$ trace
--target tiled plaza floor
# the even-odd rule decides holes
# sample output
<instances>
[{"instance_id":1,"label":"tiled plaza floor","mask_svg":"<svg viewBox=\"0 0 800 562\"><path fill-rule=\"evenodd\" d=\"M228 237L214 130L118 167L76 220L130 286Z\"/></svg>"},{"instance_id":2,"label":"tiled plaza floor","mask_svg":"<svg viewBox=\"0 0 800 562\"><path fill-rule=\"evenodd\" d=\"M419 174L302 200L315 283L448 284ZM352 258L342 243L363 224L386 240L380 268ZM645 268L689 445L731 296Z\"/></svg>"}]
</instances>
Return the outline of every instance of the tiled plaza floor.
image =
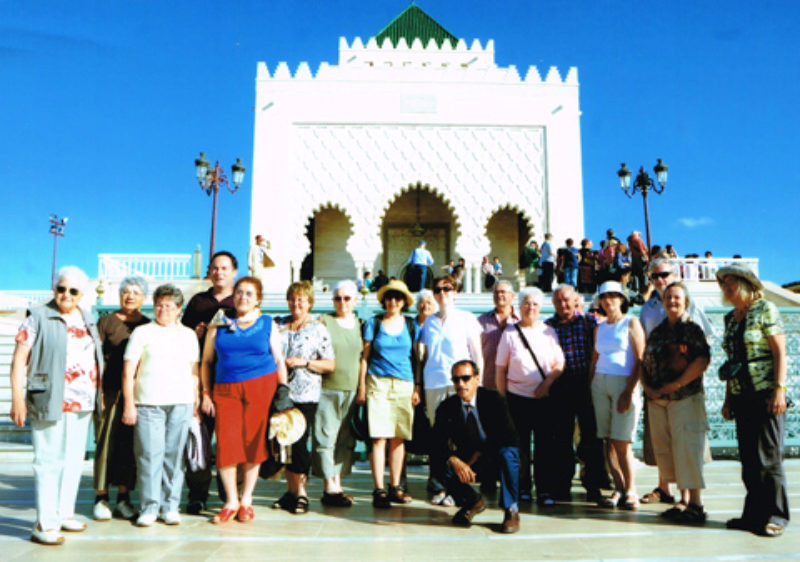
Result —
<instances>
[{"instance_id":1,"label":"tiled plaza floor","mask_svg":"<svg viewBox=\"0 0 800 562\"><path fill-rule=\"evenodd\" d=\"M312 479L310 513L298 517L268 507L283 491L283 483L260 481L256 494L256 520L248 525L235 522L213 527L205 516L184 516L181 526L169 527L159 524L143 530L125 521L98 523L90 520L94 494L91 488L91 464L87 462L78 503L78 518L89 522L86 533L66 534L66 543L58 548L35 545L28 540L34 515L32 471L29 462L5 462L0 458L0 561L65 560L195 560L516 560L779 560L800 559L800 526L789 527L783 537L772 539L724 529L724 521L740 513L743 495L738 462L716 461L707 466L705 503L710 519L704 526L679 526L666 523L659 515L664 506L644 506L635 513L602 509L585 502L582 489L573 487L573 502L548 508L523 507L520 533L507 536L496 532L503 515L496 505L478 516L472 529L453 528L449 522L456 509L430 506L424 499L425 477L422 467L411 467L409 477L411 492L417 499L407 506L383 510L372 509L370 501L372 487L367 465L360 463L354 474L345 479L347 491L357 498L353 508L324 508L318 501L321 494L320 480ZM793 519L800 515L800 460L786 461ZM636 472L640 491L652 489L656 481L655 470L641 465Z\"/></svg>"}]
</instances>

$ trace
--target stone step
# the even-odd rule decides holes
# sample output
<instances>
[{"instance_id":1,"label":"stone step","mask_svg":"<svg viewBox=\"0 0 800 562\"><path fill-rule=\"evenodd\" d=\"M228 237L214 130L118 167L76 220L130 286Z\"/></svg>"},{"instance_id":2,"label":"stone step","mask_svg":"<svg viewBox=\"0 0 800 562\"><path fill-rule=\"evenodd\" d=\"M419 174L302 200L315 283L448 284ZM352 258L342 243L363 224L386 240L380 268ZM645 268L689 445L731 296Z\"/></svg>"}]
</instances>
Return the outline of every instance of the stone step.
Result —
<instances>
[{"instance_id":1,"label":"stone step","mask_svg":"<svg viewBox=\"0 0 800 562\"><path fill-rule=\"evenodd\" d=\"M0 440L0 456L4 463L23 463L32 464L34 456L33 451L33 446L30 444L4 441ZM2 439L2 434L0 434L0 439Z\"/></svg>"}]
</instances>

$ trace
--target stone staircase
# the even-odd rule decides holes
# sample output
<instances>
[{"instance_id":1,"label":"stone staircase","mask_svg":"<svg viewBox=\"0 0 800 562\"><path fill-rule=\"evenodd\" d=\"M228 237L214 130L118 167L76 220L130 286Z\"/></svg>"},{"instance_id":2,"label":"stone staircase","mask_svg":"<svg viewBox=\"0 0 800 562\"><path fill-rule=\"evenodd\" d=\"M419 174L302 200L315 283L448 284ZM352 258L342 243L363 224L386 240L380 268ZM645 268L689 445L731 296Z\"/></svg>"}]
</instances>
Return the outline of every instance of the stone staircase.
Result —
<instances>
[{"instance_id":1,"label":"stone staircase","mask_svg":"<svg viewBox=\"0 0 800 562\"><path fill-rule=\"evenodd\" d=\"M11 403L10 368L15 344L14 339L19 323L19 318L12 319L0 318L0 458L5 462L16 462L31 463L33 458L33 451L30 442L30 432L28 427L19 428L14 425L9 418Z\"/></svg>"}]
</instances>

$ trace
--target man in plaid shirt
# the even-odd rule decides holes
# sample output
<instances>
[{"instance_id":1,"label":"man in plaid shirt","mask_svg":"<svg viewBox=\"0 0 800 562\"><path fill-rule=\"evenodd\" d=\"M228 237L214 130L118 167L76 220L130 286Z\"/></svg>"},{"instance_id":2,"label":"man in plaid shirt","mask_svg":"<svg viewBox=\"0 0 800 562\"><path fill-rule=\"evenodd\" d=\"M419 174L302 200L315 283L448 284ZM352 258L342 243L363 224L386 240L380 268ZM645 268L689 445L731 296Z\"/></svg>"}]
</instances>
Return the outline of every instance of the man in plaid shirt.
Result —
<instances>
[{"instance_id":1,"label":"man in plaid shirt","mask_svg":"<svg viewBox=\"0 0 800 562\"><path fill-rule=\"evenodd\" d=\"M597 437L595 416L591 398L590 379L590 368L594 347L594 333L597 323L593 317L581 313L577 307L579 296L571 285L561 283L553 293L553 303L556 314L545 322L554 328L565 357L565 369L550 390L552 405L553 425L559 453L553 461L561 468L553 471L564 478L556 492L556 499L569 500L571 483L575 465L575 453L573 449L573 436L576 417L580 428L580 441L577 452L579 458L585 465L581 480L587 494L587 501L597 501L601 496L600 488L609 488L609 479L605 466L602 441Z\"/></svg>"}]
</instances>

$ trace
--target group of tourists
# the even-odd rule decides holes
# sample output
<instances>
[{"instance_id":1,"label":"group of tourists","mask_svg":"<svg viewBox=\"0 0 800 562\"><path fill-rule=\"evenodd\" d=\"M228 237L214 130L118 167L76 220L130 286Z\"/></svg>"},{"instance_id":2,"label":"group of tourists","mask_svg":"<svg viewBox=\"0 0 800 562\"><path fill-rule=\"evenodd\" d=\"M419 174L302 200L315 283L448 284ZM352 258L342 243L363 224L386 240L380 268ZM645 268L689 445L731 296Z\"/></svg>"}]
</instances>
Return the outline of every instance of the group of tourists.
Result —
<instances>
[{"instance_id":1,"label":"group of tourists","mask_svg":"<svg viewBox=\"0 0 800 562\"><path fill-rule=\"evenodd\" d=\"M637 319L621 282L608 279L598 287L600 314L583 314L581 297L571 283L560 284L551 295L556 314L544 322L538 317L546 295L537 287L525 287L517 296L510 282L501 279L492 286L495 308L478 317L455 306L459 283L450 273L434 278L433 289L413 294L401 280L389 280L376 294L384 311L362 323L354 313L360 294L354 281L341 281L332 288L333 314L313 315L315 294L309 281L292 282L286 293L289 315L274 318L260 311L263 287L256 276L236 279L238 264L232 253L217 252L209 265L210 288L192 297L182 314L184 295L170 283L153 291L153 320L140 312L149 290L145 279L130 276L120 283L120 308L97 321L78 305L89 280L79 268L65 267L59 272L50 303L32 308L18 331L12 365L12 420L19 426L31 422L37 517L30 539L41 544L62 544L62 531L79 532L87 527L74 514L88 429L94 412L97 443L94 467L94 519L128 518L140 526L181 524L179 504L185 479L189 490L186 514L207 514L214 525L254 520L253 492L258 478L285 468L286 491L271 506L298 515L309 512L308 479L310 473L324 480L322 505L345 508L354 505L341 480L352 470L356 434L367 442L373 483L372 506L381 510L412 501L405 477L406 443L430 455L428 493L431 504L458 507L452 523L468 527L500 488L501 532L518 531L520 503L535 501L543 507L570 500L577 455L587 500L609 508L636 509L643 500L672 503L663 516L680 523L703 523L703 465L709 458L702 377L710 361L708 320L691 300L670 259L654 259L647 270L655 291ZM735 263L716 272L725 300L735 308L726 316L723 347L728 359L719 374L728 384L722 416L735 420L747 496L742 517L728 521L728 527L770 536L779 536L790 519L782 463L787 371L784 333L777 308L763 298L762 284L748 268ZM641 409L646 406L646 449L651 446L660 481L655 490L640 499L635 488L632 445ZM216 466L222 507L213 514L206 512L212 471L210 435L216 435ZM278 445L273 434L277 424L294 436L286 447ZM681 498L675 503L668 486L676 482ZM138 488L138 510L130 496ZM112 508L111 486L118 492ZM574 450L576 423L580 437Z\"/></svg>"}]
</instances>

